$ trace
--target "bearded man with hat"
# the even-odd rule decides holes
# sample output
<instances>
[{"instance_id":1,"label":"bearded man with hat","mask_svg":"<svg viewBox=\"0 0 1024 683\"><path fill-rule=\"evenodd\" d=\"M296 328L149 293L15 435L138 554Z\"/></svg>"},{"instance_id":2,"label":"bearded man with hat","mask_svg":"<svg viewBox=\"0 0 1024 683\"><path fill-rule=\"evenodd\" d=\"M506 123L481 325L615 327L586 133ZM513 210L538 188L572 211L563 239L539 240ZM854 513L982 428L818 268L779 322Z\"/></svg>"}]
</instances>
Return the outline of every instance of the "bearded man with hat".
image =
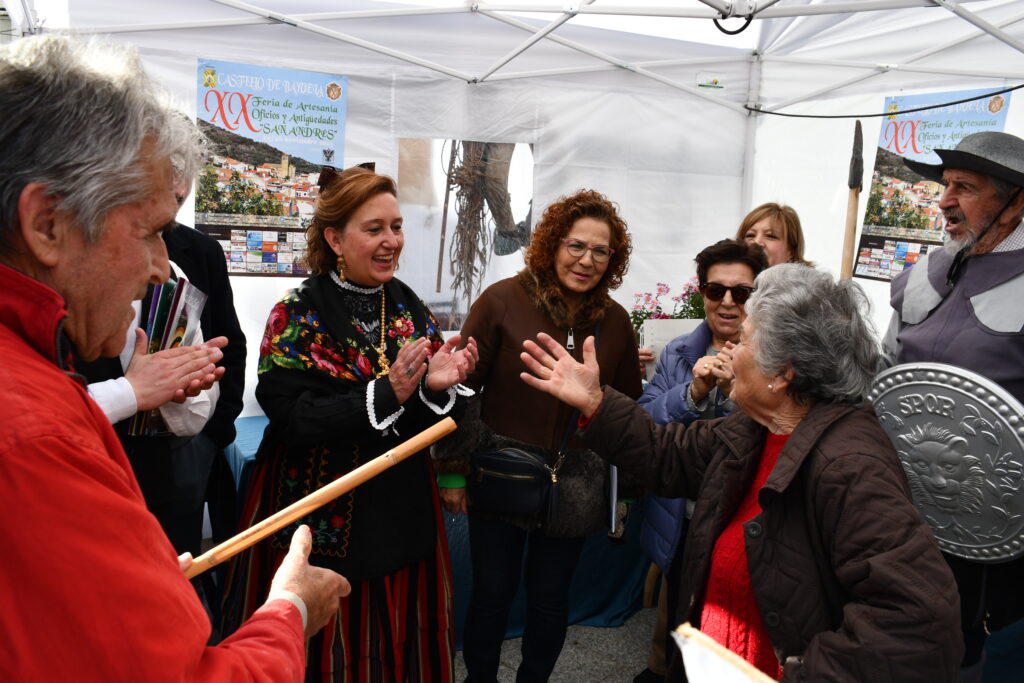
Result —
<instances>
[{"instance_id":1,"label":"bearded man with hat","mask_svg":"<svg viewBox=\"0 0 1024 683\"><path fill-rule=\"evenodd\" d=\"M932 165L905 159L908 168L946 186L938 204L946 220L944 249L929 252L915 266L892 280L891 299L894 314L883 345L888 364L924 362L944 363L976 372L992 380L1024 403L1024 178L1024 139L1002 132L983 132L965 136L954 149L935 149L943 163ZM982 564L944 554L954 573L961 595L961 618L966 647L962 673L964 680L980 680L986 631L996 630L1024 616L1024 557L1003 564Z\"/></svg>"}]
</instances>

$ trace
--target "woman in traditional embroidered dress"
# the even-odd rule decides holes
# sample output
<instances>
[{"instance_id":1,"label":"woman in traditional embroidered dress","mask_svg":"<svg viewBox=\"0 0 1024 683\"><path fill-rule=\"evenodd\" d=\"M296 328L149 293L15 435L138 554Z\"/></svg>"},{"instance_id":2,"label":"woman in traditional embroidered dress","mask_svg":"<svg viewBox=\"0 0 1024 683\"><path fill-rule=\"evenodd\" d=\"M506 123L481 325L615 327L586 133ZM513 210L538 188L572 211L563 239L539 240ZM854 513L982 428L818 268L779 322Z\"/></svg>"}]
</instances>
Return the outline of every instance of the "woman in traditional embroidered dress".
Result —
<instances>
[{"instance_id":1,"label":"woman in traditional embroidered dress","mask_svg":"<svg viewBox=\"0 0 1024 683\"><path fill-rule=\"evenodd\" d=\"M910 488L897 455L865 397L877 367L878 343L865 316L867 298L851 280L840 281L804 265L788 263L766 269L757 277L731 363L733 374L730 398L740 410L718 419L655 426L644 409L608 386L602 387L592 340L584 341L582 365L547 335L525 344L523 381L580 409L584 442L623 471L633 471L657 494L697 499L684 548L682 571L673 575L680 597L672 624L688 621L773 678L789 681L958 681L962 651L957 588L929 528L912 502ZM670 657L666 681L684 681L678 649Z\"/></svg>"},{"instance_id":2,"label":"woman in traditional embroidered dress","mask_svg":"<svg viewBox=\"0 0 1024 683\"><path fill-rule=\"evenodd\" d=\"M458 335L444 343L436 320L413 291L393 277L405 239L393 180L359 167L339 173L326 167L321 175L321 191L308 235L307 260L313 276L288 293L271 311L261 348L256 397L269 419L241 524L249 526L377 456L454 411L470 392L459 384L474 367L477 349L473 340L457 352ZM396 682L451 681L453 652L452 597L447 547L432 466L424 450L300 520L313 530L312 563L343 573L352 584L352 592L332 621L308 645L306 680ZM231 567L225 608L229 624L250 614L265 596L273 572L288 547L291 526L238 557Z\"/></svg>"},{"instance_id":3,"label":"woman in traditional embroidered dress","mask_svg":"<svg viewBox=\"0 0 1024 683\"><path fill-rule=\"evenodd\" d=\"M636 399L641 389L635 338L627 312L607 294L621 283L631 249L628 232L613 203L597 191L581 191L549 205L535 230L525 258L527 266L517 275L490 286L474 304L461 332L479 341L479 362L466 384L483 390L479 404L481 420L470 420L470 410L455 435L439 444L436 452L445 506L452 512L468 512L473 584L464 634L464 656L469 682L495 682L509 612L522 572L527 594L527 615L517 681L547 681L560 653L567 630L569 588L586 536L607 526L609 507L605 491L608 467L573 438L559 473L558 519L549 524L538 519L502 518L487 514L466 495L465 479L472 451L515 445L546 455L553 465L567 432L574 432L575 418L564 404L519 382L521 342L543 331L578 349L586 336L598 333L603 381Z\"/></svg>"}]
</instances>

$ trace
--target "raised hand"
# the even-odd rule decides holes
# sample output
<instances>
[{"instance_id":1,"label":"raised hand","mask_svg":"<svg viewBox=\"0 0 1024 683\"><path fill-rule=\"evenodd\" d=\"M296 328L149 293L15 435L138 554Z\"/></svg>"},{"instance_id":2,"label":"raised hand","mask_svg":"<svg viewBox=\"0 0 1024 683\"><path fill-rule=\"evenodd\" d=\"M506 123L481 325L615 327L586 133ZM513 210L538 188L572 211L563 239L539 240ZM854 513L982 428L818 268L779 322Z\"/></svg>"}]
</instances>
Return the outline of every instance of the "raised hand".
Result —
<instances>
[{"instance_id":1,"label":"raised hand","mask_svg":"<svg viewBox=\"0 0 1024 683\"><path fill-rule=\"evenodd\" d=\"M442 347L435 352L429 361L426 384L428 389L432 391L441 391L465 380L469 373L474 369L479 356L475 340L470 337L466 347L460 350L456 350L461 340L461 335L455 334L448 338Z\"/></svg>"},{"instance_id":2,"label":"raised hand","mask_svg":"<svg viewBox=\"0 0 1024 683\"><path fill-rule=\"evenodd\" d=\"M734 376L731 365L732 361L732 353L736 346L733 342L726 342L726 343L716 358L718 364L713 367L713 372L717 386L722 397L728 397L731 392Z\"/></svg>"},{"instance_id":3,"label":"raised hand","mask_svg":"<svg viewBox=\"0 0 1024 683\"><path fill-rule=\"evenodd\" d=\"M224 375L225 369L214 364L224 357L220 349L228 345L227 337L217 337L199 345L185 346L149 353L147 336L141 328L136 328L136 341L133 356L124 374L134 390L138 410L150 410L171 402L181 403L209 388Z\"/></svg>"},{"instance_id":4,"label":"raised hand","mask_svg":"<svg viewBox=\"0 0 1024 683\"><path fill-rule=\"evenodd\" d=\"M423 376L427 371L427 360L429 352L429 340L422 337L402 346L390 368L388 378L399 403L404 403L416 390Z\"/></svg>"},{"instance_id":5,"label":"raised hand","mask_svg":"<svg viewBox=\"0 0 1024 683\"><path fill-rule=\"evenodd\" d=\"M594 338L589 336L583 343L583 364L577 362L562 345L544 332L537 335L538 344L528 339L523 342L524 352L519 355L529 371L520 374L521 379L531 387L550 394L579 410L584 417L589 418L595 413L603 397L600 385L600 377Z\"/></svg>"}]
</instances>

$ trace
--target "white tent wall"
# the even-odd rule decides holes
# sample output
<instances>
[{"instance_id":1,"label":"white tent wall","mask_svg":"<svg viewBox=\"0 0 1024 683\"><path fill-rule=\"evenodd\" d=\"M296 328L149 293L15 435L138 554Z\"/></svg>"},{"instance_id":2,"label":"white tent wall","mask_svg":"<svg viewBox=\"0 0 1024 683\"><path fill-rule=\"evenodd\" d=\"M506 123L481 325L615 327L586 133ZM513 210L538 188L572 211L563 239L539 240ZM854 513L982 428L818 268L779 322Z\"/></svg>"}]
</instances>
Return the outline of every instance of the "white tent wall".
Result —
<instances>
[{"instance_id":1,"label":"white tent wall","mask_svg":"<svg viewBox=\"0 0 1024 683\"><path fill-rule=\"evenodd\" d=\"M421 76L359 76L357 66L347 69L331 64L312 65L304 61L300 67L349 75L349 105L346 126L345 165L375 160L379 172L397 175L399 138L442 138L534 143L534 206L543 207L560 196L584 187L599 190L618 203L635 236L630 272L615 298L631 306L634 292L651 290L657 281L682 282L694 273L692 259L698 249L731 232L742 214L736 199L741 193L746 116L672 90L613 88L598 78L591 84L512 81L472 85L459 81ZM260 413L254 397L259 345L268 312L276 300L299 279L234 275L231 280L240 321L249 342L244 416ZM195 101L196 57L140 47L147 70L186 106ZM428 271L436 267L439 218L422 214L423 207L404 207L407 221L402 278L407 276L410 261L426 261ZM489 271L485 284L510 275L522 265L522 260L502 259L502 268ZM184 206L179 220L192 223L192 207ZM227 58L221 51L200 51L203 57ZM433 292L419 292L427 300Z\"/></svg>"},{"instance_id":2,"label":"white tent wall","mask_svg":"<svg viewBox=\"0 0 1024 683\"><path fill-rule=\"evenodd\" d=\"M1024 54L938 6L754 21L762 26L712 45L564 24L481 83L466 82L486 73L529 38L523 23L539 28L560 17L555 13L496 21L483 1L479 13L445 2L455 13L339 20L308 17L313 24L272 22L210 0L117 2L113 0L34 0L47 31L69 26L83 34L98 33L138 45L148 71L180 100L184 111L193 111L198 57L342 74L350 80L344 164L375 161L380 172L397 175L399 138L413 137L534 143L534 222L542 208L559 196L585 186L600 190L617 202L633 233L634 248L630 271L616 298L628 308L635 292L651 290L659 280L677 287L693 274L693 255L703 247L732 233L745 212L765 200L789 203L799 211L807 234L808 258L838 273L853 123L849 120L786 119L742 113L744 102L797 113L836 114L878 112L886 95L1017 85L1024 80ZM296 279L232 277L238 312L250 343L245 415L256 413L254 370L265 318L272 304ZM404 262L427 260L436 268L439 217L403 206L410 218ZM965 0L959 5L1001 27L1013 41L1024 41L1024 4L1016 0ZM255 0L254 4L285 15L396 8L395 3ZM318 33L318 26L412 56L421 66ZM887 285L860 280L871 297L880 332L887 318ZM864 119L866 197L880 119ZM817 11L829 1L782 1L765 11ZM1024 104L1011 99L1007 130L1024 134ZM488 282L515 271L508 257L488 274ZM688 37L696 19L668 19ZM716 77L724 89L703 91L695 85ZM708 9L689 0L671 5ZM601 0L583 9L623 3ZM191 224L191 205L180 216ZM147 30L128 30L126 25L148 25Z\"/></svg>"}]
</instances>

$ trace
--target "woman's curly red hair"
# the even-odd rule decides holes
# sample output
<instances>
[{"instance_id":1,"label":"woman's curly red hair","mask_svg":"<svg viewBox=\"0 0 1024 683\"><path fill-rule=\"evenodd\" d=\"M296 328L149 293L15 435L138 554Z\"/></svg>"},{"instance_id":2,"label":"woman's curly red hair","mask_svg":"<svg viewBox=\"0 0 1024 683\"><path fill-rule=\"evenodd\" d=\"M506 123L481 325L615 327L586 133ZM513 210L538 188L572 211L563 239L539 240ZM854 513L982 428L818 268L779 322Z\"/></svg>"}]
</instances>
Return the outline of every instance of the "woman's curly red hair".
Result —
<instances>
[{"instance_id":1,"label":"woman's curly red hair","mask_svg":"<svg viewBox=\"0 0 1024 683\"><path fill-rule=\"evenodd\" d=\"M526 266L537 281L542 292L548 295L562 289L555 273L555 258L559 249L563 247L561 240L568 234L575 222L581 218L587 217L604 222L610 227L610 246L615 250L600 281L586 296L578 316L581 323L596 314L598 318L611 302L608 292L620 286L627 271L631 248L631 241L625 221L619 216L617 206L602 194L593 190L580 190L574 194L562 197L547 207L533 232L531 242L525 257Z\"/></svg>"}]
</instances>

